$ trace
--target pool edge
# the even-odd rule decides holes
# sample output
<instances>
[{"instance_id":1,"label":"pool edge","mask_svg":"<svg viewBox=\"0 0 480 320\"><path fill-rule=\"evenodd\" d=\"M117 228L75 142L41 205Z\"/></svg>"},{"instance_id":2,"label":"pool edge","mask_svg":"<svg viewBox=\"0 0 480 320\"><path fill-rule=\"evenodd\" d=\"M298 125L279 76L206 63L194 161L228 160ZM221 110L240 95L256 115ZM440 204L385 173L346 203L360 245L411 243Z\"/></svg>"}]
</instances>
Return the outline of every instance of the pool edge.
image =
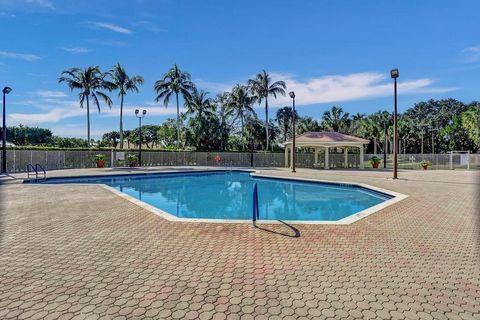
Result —
<instances>
[{"instance_id":1,"label":"pool edge","mask_svg":"<svg viewBox=\"0 0 480 320\"><path fill-rule=\"evenodd\" d=\"M277 179L292 180L310 182L330 183L342 185L358 186L392 196L392 198L356 213L336 221L321 220L317 221L301 220L281 220L284 222L290 224L332 225L348 225L356 222L373 214L405 199L408 198L408 195L377 187L362 183L343 181L339 182L330 180L312 179L308 178L275 176L262 174L260 170L240 170L235 171L241 171L248 172L253 176ZM217 223L252 223L252 220L242 219L215 219L193 218L181 218L160 209L104 184L93 184L100 186L113 193L168 221L176 222ZM258 224L280 224L280 220L260 220L255 221ZM230 171L228 170L204 170L207 172ZM85 185L93 185L91 184L82 184Z\"/></svg>"}]
</instances>

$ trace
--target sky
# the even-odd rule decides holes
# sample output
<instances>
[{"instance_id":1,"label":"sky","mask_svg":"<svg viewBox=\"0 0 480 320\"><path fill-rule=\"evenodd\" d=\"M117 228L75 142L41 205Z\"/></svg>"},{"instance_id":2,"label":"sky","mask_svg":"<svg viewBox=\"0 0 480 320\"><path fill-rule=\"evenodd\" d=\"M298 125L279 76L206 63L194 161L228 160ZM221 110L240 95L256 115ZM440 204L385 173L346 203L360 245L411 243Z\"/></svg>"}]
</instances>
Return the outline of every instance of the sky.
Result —
<instances>
[{"instance_id":1,"label":"sky","mask_svg":"<svg viewBox=\"0 0 480 320\"><path fill-rule=\"evenodd\" d=\"M56 0L0 0L0 87L9 86L14 90L7 96L7 126L20 124L50 128L55 135L86 138L86 110L79 107L78 92L71 92L58 78L63 69L99 65L106 72L117 62L121 63L130 75L141 75L146 79L138 94L129 93L125 99L124 128L131 129L137 125L134 108L147 109L145 124L159 124L169 117L175 117L176 109L172 102L166 109L163 104L154 102L153 84L176 62L182 70L189 72L197 86L212 96L252 77L263 69L267 70L274 80L285 80L289 91L295 91L298 113L319 119L324 112L336 104L352 114L393 109L393 86L389 74L390 69L399 68L399 112L403 111L420 101L431 99L453 98L468 102L479 100L480 82L478 75L480 68L480 0L430 0L417 1L331 0L263 0L160 0L98 1ZM115 105L110 109L103 104L101 112L91 109L92 137L99 138L107 131L119 130L119 100L116 93L110 93ZM270 100L272 116L279 107L292 105L288 96ZM258 116L264 117L263 107L256 105Z\"/></svg>"}]
</instances>

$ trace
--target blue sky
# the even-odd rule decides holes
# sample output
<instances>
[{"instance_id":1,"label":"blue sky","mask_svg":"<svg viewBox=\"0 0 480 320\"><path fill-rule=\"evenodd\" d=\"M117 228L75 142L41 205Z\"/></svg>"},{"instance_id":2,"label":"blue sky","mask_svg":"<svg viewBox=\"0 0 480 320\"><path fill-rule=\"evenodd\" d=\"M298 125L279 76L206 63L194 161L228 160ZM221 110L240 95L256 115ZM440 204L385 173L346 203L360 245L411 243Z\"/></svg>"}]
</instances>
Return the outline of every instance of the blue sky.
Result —
<instances>
[{"instance_id":1,"label":"blue sky","mask_svg":"<svg viewBox=\"0 0 480 320\"><path fill-rule=\"evenodd\" d=\"M240 1L150 0L112 1L0 0L0 28L2 35L0 46L0 86L9 85L14 90L8 97L8 121L10 125L22 124L52 128L56 135L86 137L86 111L79 108L76 94L56 82L60 73L65 68L98 65L105 71L119 61L131 75L140 74L146 79L139 94L130 94L126 99L125 128L133 128L136 124L132 109L139 107L149 110L144 123L158 124L175 113L175 107L154 103L153 83L174 63L190 73L198 86L212 94L229 89L234 83L242 83L264 68L276 79L286 80L289 89L296 91L299 114L319 118L324 111L336 104L351 113L368 113L392 107L392 86L388 71L394 67L400 68L399 91L400 112L421 100L451 97L467 102L479 99L480 83L478 75L480 68L480 1L447 1L435 0L413 1L282 1ZM105 106L100 114L92 112L92 136L98 138L104 132L118 129L118 98L112 93L115 104L110 111ZM290 104L287 97L272 101L272 115L276 108ZM258 114L263 118L263 109L258 108Z\"/></svg>"}]
</instances>

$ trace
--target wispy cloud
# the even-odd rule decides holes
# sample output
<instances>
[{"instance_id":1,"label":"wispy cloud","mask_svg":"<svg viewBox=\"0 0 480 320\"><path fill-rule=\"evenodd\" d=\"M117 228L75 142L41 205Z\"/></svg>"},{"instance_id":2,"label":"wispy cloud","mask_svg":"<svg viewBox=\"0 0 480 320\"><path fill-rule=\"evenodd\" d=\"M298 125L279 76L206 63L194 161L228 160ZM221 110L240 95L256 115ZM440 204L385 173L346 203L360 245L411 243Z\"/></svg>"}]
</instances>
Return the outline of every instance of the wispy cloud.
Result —
<instances>
[{"instance_id":1,"label":"wispy cloud","mask_svg":"<svg viewBox=\"0 0 480 320\"><path fill-rule=\"evenodd\" d=\"M460 57L463 62L469 63L476 62L480 61L480 45L478 46L468 47L464 49L460 52Z\"/></svg>"},{"instance_id":2,"label":"wispy cloud","mask_svg":"<svg viewBox=\"0 0 480 320\"><path fill-rule=\"evenodd\" d=\"M332 103L376 98L392 95L392 85L390 79L383 74L372 72L366 72L364 73L356 73L344 75L330 75L302 80L297 79L292 74L278 73L270 73L273 81L282 80L286 82L288 90L296 93L296 102L300 105L307 105L323 103ZM405 94L422 93L442 93L456 90L456 88L433 87L434 81L428 78L418 79L399 81L398 87L399 93ZM200 81L199 84L213 93L230 90L233 84L226 84L204 81ZM279 106L291 103L289 96L279 96L278 99L271 102L273 106Z\"/></svg>"},{"instance_id":3,"label":"wispy cloud","mask_svg":"<svg viewBox=\"0 0 480 320\"><path fill-rule=\"evenodd\" d=\"M136 26L141 27L149 31L157 33L164 32L168 31L167 30L150 21L146 20L140 20L142 21L137 21L132 24L132 25L138 27Z\"/></svg>"},{"instance_id":4,"label":"wispy cloud","mask_svg":"<svg viewBox=\"0 0 480 320\"><path fill-rule=\"evenodd\" d=\"M100 28L108 29L109 30L117 33L126 34L131 34L132 32L131 30L120 26L109 23L101 22L95 22L94 25Z\"/></svg>"},{"instance_id":5,"label":"wispy cloud","mask_svg":"<svg viewBox=\"0 0 480 320\"><path fill-rule=\"evenodd\" d=\"M27 53L20 53L4 51L0 51L0 57L10 58L14 59L18 59L31 62L36 61L40 59L40 57L36 55Z\"/></svg>"},{"instance_id":6,"label":"wispy cloud","mask_svg":"<svg viewBox=\"0 0 480 320\"><path fill-rule=\"evenodd\" d=\"M57 98L66 97L67 95L66 93L59 91L41 90L37 90L36 93L39 96L45 98Z\"/></svg>"},{"instance_id":7,"label":"wispy cloud","mask_svg":"<svg viewBox=\"0 0 480 320\"><path fill-rule=\"evenodd\" d=\"M26 3L30 5L39 7L53 10L55 7L52 1L46 0L25 0L25 4Z\"/></svg>"},{"instance_id":8,"label":"wispy cloud","mask_svg":"<svg viewBox=\"0 0 480 320\"><path fill-rule=\"evenodd\" d=\"M86 110L79 107L79 102L74 100L57 99L57 97L62 97L59 92L51 91L50 97L38 100L28 100L15 103L21 105L29 105L43 112L29 113L9 113L9 121L14 124L37 125L45 123L58 123L63 120L71 118L82 117L86 116ZM164 116L176 114L176 108L166 108L162 105L144 104L148 115L153 116ZM115 105L110 109L102 105L101 113L98 113L95 108L91 109L91 116L96 117L119 117L119 106ZM137 107L130 105L125 105L123 111L124 115L134 115L134 112Z\"/></svg>"},{"instance_id":9,"label":"wispy cloud","mask_svg":"<svg viewBox=\"0 0 480 320\"><path fill-rule=\"evenodd\" d=\"M94 51L91 49L89 49L81 47L60 47L61 50L71 53L75 54L84 53L88 53Z\"/></svg>"}]
</instances>

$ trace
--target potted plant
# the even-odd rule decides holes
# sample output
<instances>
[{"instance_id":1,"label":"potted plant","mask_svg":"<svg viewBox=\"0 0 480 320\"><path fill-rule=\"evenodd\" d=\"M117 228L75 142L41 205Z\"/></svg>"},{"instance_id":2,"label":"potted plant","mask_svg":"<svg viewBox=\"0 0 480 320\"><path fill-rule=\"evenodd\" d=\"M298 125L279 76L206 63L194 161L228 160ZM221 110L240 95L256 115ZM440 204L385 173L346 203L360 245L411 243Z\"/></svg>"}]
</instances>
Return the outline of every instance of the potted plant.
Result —
<instances>
[{"instance_id":1,"label":"potted plant","mask_svg":"<svg viewBox=\"0 0 480 320\"><path fill-rule=\"evenodd\" d=\"M375 156L373 156L370 160L371 163L373 168L378 168L381 161L381 159L379 157Z\"/></svg>"},{"instance_id":2,"label":"potted plant","mask_svg":"<svg viewBox=\"0 0 480 320\"><path fill-rule=\"evenodd\" d=\"M95 159L97 169L98 168L103 168L105 165L105 155L101 154L97 154L96 156L95 154Z\"/></svg>"},{"instance_id":3,"label":"potted plant","mask_svg":"<svg viewBox=\"0 0 480 320\"><path fill-rule=\"evenodd\" d=\"M137 156L133 154L129 154L128 156L127 154L127 161L126 161L129 167L135 167L137 164Z\"/></svg>"},{"instance_id":4,"label":"potted plant","mask_svg":"<svg viewBox=\"0 0 480 320\"><path fill-rule=\"evenodd\" d=\"M422 160L420 163L421 167L422 165L423 170L427 170L429 165L431 164L430 161L426 160Z\"/></svg>"}]
</instances>

